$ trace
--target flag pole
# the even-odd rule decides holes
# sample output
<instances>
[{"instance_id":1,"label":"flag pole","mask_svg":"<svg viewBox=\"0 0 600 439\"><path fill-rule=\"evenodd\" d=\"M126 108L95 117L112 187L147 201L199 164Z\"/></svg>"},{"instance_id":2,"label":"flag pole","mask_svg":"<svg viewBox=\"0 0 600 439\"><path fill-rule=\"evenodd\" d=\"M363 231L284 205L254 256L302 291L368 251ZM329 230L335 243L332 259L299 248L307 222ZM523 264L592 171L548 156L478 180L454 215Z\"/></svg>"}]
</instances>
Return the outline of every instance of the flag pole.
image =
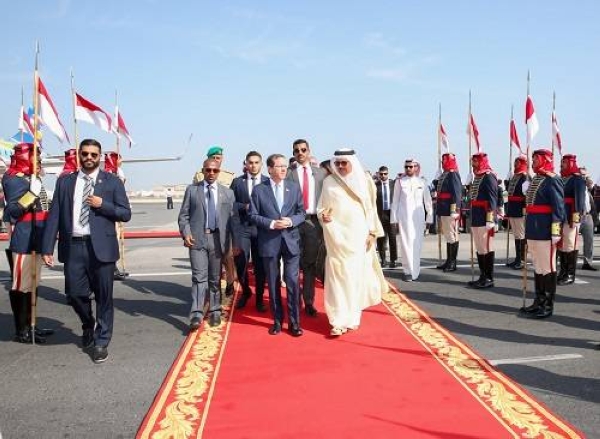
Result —
<instances>
[{"instance_id":1,"label":"flag pole","mask_svg":"<svg viewBox=\"0 0 600 439\"><path fill-rule=\"evenodd\" d=\"M506 255L506 263L508 266L509 262L510 238L510 232L511 230L510 221L508 218L507 222ZM510 174L513 164L513 159L512 140L511 135L509 129L509 172ZM511 105L511 130L512 128L512 122L514 119L514 105ZM504 189L506 189L508 194L508 186ZM510 185L510 178L508 181Z\"/></svg>"},{"instance_id":2,"label":"flag pole","mask_svg":"<svg viewBox=\"0 0 600 439\"><path fill-rule=\"evenodd\" d=\"M39 56L40 48L39 41L36 41L35 54L34 79L34 92L33 99L34 103L33 138L32 173L31 179L37 178L38 170L38 163L37 159L38 151L38 141L37 137L38 125L39 103L39 92L38 88L39 83L38 76ZM31 274L32 284L32 290L30 306L31 314L30 320L32 345L35 345L35 331L37 315L37 285L38 281L37 268L41 261L38 262L38 257L34 245L31 251L32 263L32 270ZM36 209L34 204L33 209L32 234L35 234L36 228ZM33 243L37 237L33 236Z\"/></svg>"},{"instance_id":3,"label":"flag pole","mask_svg":"<svg viewBox=\"0 0 600 439\"><path fill-rule=\"evenodd\" d=\"M125 262L125 250L124 227L124 222L118 222L117 225L120 252L121 274L126 275ZM118 175L118 171L121 165L120 154L120 138L119 134L118 113L118 92L115 88L115 119L114 123L116 127L115 132L116 141L117 163L117 177ZM123 179L123 183L125 186L125 182Z\"/></svg>"},{"instance_id":4,"label":"flag pole","mask_svg":"<svg viewBox=\"0 0 600 439\"><path fill-rule=\"evenodd\" d=\"M469 153L468 157L469 161L468 168L466 169L471 169L472 145L472 136L471 132L472 128L471 124L472 110L472 105L471 90L469 90L468 122L469 131L468 140L468 145ZM470 246L471 268L471 274L472 276L471 281L474 282L474 239L472 231L472 207L471 209L471 214L469 217ZM469 190L472 184L472 179L469 183ZM468 175L472 175L470 171ZM472 204L472 200L470 200L471 206Z\"/></svg>"},{"instance_id":5,"label":"flag pole","mask_svg":"<svg viewBox=\"0 0 600 439\"><path fill-rule=\"evenodd\" d=\"M551 137L552 139L551 143L552 149L553 167L554 165L554 158L556 142L555 137L553 132ZM554 90L553 92L553 96L552 113L552 117L554 118L555 114L556 94ZM554 119L552 121L552 125L554 125Z\"/></svg>"},{"instance_id":6,"label":"flag pole","mask_svg":"<svg viewBox=\"0 0 600 439\"><path fill-rule=\"evenodd\" d=\"M24 123L23 117L24 105L24 88L22 85L21 90L21 111L20 118L23 122L21 123L19 127L20 135L20 142L23 143L24 141L24 127L23 123ZM33 135L35 136L35 132Z\"/></svg>"},{"instance_id":7,"label":"flag pole","mask_svg":"<svg viewBox=\"0 0 600 439\"><path fill-rule=\"evenodd\" d=\"M525 248L523 252L524 253L524 257L522 273L522 293L523 309L526 303L527 287L528 278L527 275L527 261L528 249L527 240L525 240L524 245ZM531 168L531 162L530 137L529 132L526 137L527 162L528 178L532 175ZM530 92L530 72L528 69L527 76L527 98L529 98ZM527 214L525 211L525 218Z\"/></svg>"},{"instance_id":8,"label":"flag pole","mask_svg":"<svg viewBox=\"0 0 600 439\"><path fill-rule=\"evenodd\" d=\"M74 83L74 76L73 68L70 69L71 86L72 102L73 111L74 133L74 140L76 151L76 160L77 168L81 167L80 166L79 150L78 133L78 128L76 114L76 95Z\"/></svg>"},{"instance_id":9,"label":"flag pole","mask_svg":"<svg viewBox=\"0 0 600 439\"><path fill-rule=\"evenodd\" d=\"M438 242L438 258L441 263L442 257L442 248L441 239L442 227L439 214L437 215L438 210L439 196L436 191L436 214ZM441 176L442 163L441 156L441 103L439 103L438 121L438 125L437 129L438 133L437 138L438 164L438 168Z\"/></svg>"}]
</instances>

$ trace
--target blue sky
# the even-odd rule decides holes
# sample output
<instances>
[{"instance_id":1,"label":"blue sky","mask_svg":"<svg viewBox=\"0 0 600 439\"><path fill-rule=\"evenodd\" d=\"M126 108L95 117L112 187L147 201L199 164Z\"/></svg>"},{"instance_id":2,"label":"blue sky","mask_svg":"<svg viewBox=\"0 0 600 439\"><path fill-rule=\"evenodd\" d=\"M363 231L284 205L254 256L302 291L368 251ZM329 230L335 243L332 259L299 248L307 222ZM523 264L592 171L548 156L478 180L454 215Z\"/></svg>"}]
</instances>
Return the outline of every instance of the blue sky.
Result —
<instances>
[{"instance_id":1,"label":"blue sky","mask_svg":"<svg viewBox=\"0 0 600 439\"><path fill-rule=\"evenodd\" d=\"M245 153L253 148L266 155L277 152L289 155L294 138L307 138L317 159L327 159L339 147L354 147L368 170L384 164L397 173L407 157L421 161L424 175L432 178L436 169L438 104L442 105L442 120L463 174L467 175L468 147L466 131L469 89L482 144L498 174L505 176L508 169L510 105L514 105L518 131L523 144L527 70L531 70L531 91L540 125L533 147L550 146L552 95L556 91L556 109L565 153L576 153L596 178L600 175L600 158L597 141L600 137L599 85L600 5L594 1L502 1L299 1L102 1L37 0L30 2L7 2L3 9L5 20L0 46L5 59L0 74L0 138L15 133L23 85L27 102L31 102L35 40L41 42L40 73L72 138L73 132L69 70L74 69L76 91L112 113L115 90L119 92L119 106L137 146L122 151L125 157L172 155L182 152L191 132L194 136L182 162L125 165L129 189L148 189L158 184L188 183L211 144L225 147L225 168L239 173ZM80 137L97 137L107 151L114 148L114 137L79 122ZM65 149L48 133L44 136L46 151L57 154Z\"/></svg>"}]
</instances>

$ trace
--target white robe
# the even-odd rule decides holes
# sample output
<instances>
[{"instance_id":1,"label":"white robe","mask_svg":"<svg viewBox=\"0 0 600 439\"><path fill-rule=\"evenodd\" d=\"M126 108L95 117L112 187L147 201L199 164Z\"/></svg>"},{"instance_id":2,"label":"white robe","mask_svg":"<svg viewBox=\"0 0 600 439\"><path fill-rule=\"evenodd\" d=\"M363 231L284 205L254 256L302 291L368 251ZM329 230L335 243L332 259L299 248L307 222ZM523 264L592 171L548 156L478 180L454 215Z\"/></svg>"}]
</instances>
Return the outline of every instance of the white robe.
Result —
<instances>
[{"instance_id":1,"label":"white robe","mask_svg":"<svg viewBox=\"0 0 600 439\"><path fill-rule=\"evenodd\" d=\"M360 323L362 309L381 303L382 293L388 289L374 246L367 252L366 241L370 231L378 237L383 236L383 229L376 213L375 196L375 187L372 181L368 185L369 199L360 203L349 195L344 188L330 175L324 181L321 195L317 208L319 218L322 223L324 239L327 251L325 263L325 310L332 327L356 328ZM329 209L333 220L328 223L322 222L323 209Z\"/></svg>"},{"instance_id":2,"label":"white robe","mask_svg":"<svg viewBox=\"0 0 600 439\"><path fill-rule=\"evenodd\" d=\"M432 223L432 201L427 182L424 178L416 176L406 176L396 179L391 209L391 223L399 223L399 230L402 264L405 275L411 276L413 280L417 279L420 273L420 262L422 242L426 223Z\"/></svg>"}]
</instances>

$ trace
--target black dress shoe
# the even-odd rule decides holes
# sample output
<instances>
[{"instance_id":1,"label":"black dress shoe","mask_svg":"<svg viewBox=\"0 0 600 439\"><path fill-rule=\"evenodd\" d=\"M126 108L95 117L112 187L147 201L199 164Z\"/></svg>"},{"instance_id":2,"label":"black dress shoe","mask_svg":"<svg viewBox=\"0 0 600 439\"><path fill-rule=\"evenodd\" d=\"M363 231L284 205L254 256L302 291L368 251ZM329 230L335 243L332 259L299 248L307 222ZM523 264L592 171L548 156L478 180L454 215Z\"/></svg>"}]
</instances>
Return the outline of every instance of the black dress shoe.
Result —
<instances>
[{"instance_id":1,"label":"black dress shoe","mask_svg":"<svg viewBox=\"0 0 600 439\"><path fill-rule=\"evenodd\" d=\"M129 273L127 272L121 271L116 269L113 276L114 280L122 281L126 279L129 275Z\"/></svg>"},{"instance_id":2,"label":"black dress shoe","mask_svg":"<svg viewBox=\"0 0 600 439\"><path fill-rule=\"evenodd\" d=\"M107 347L101 346L95 346L93 352L92 356L93 362L97 364L102 363L106 361L108 357L108 352Z\"/></svg>"},{"instance_id":3,"label":"black dress shoe","mask_svg":"<svg viewBox=\"0 0 600 439\"><path fill-rule=\"evenodd\" d=\"M92 347L94 343L94 331L93 327L88 329L84 329L82 337L82 348L85 349Z\"/></svg>"},{"instance_id":4,"label":"black dress shoe","mask_svg":"<svg viewBox=\"0 0 600 439\"><path fill-rule=\"evenodd\" d=\"M268 332L271 335L276 335L280 333L281 331L281 323L280 323L276 321L269 329Z\"/></svg>"},{"instance_id":5,"label":"black dress shoe","mask_svg":"<svg viewBox=\"0 0 600 439\"><path fill-rule=\"evenodd\" d=\"M598 271L598 269L589 264L590 263L584 262L581 268L581 270L596 271Z\"/></svg>"},{"instance_id":6,"label":"black dress shoe","mask_svg":"<svg viewBox=\"0 0 600 439\"><path fill-rule=\"evenodd\" d=\"M219 314L218 314L212 313L209 320L209 324L212 328L221 324L221 318Z\"/></svg>"},{"instance_id":7,"label":"black dress shoe","mask_svg":"<svg viewBox=\"0 0 600 439\"><path fill-rule=\"evenodd\" d=\"M397 266L397 265L396 261L391 261L389 264L389 268L396 268Z\"/></svg>"},{"instance_id":8,"label":"black dress shoe","mask_svg":"<svg viewBox=\"0 0 600 439\"><path fill-rule=\"evenodd\" d=\"M317 316L318 312L316 308L312 305L306 305L305 307L305 311L308 316L313 317Z\"/></svg>"},{"instance_id":9,"label":"black dress shoe","mask_svg":"<svg viewBox=\"0 0 600 439\"><path fill-rule=\"evenodd\" d=\"M27 328L22 330L17 334L15 335L14 340L19 343L28 344L33 344L32 339L32 333L31 328ZM36 334L34 334L34 338L35 344L45 344L46 342L45 337L39 336Z\"/></svg>"},{"instance_id":10,"label":"black dress shoe","mask_svg":"<svg viewBox=\"0 0 600 439\"><path fill-rule=\"evenodd\" d=\"M299 337L303 335L303 330L298 326L292 326L289 328L289 332L292 336L296 337Z\"/></svg>"},{"instance_id":11,"label":"black dress shoe","mask_svg":"<svg viewBox=\"0 0 600 439\"><path fill-rule=\"evenodd\" d=\"M51 329L39 328L36 327L35 330L35 334L38 336L45 337L53 335L55 331Z\"/></svg>"},{"instance_id":12,"label":"black dress shoe","mask_svg":"<svg viewBox=\"0 0 600 439\"><path fill-rule=\"evenodd\" d=\"M196 317L191 318L189 327L190 331L194 331L198 329L200 326L201 322L201 318L196 316Z\"/></svg>"},{"instance_id":13,"label":"black dress shoe","mask_svg":"<svg viewBox=\"0 0 600 439\"><path fill-rule=\"evenodd\" d=\"M247 296L243 295L242 295L238 300L235 306L236 309L240 309L244 308L247 302L248 298Z\"/></svg>"},{"instance_id":14,"label":"black dress shoe","mask_svg":"<svg viewBox=\"0 0 600 439\"><path fill-rule=\"evenodd\" d=\"M228 297L232 295L234 291L234 284L232 283L228 284L227 283L225 290L225 295Z\"/></svg>"}]
</instances>

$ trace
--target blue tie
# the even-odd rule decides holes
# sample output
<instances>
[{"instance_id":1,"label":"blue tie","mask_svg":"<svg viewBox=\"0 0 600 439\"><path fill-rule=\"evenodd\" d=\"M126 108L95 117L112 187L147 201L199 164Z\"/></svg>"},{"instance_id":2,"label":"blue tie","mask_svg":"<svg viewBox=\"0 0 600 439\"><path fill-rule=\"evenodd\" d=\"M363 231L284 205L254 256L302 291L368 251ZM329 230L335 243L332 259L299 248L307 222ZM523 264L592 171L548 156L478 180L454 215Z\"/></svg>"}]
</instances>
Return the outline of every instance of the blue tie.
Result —
<instances>
[{"instance_id":1,"label":"blue tie","mask_svg":"<svg viewBox=\"0 0 600 439\"><path fill-rule=\"evenodd\" d=\"M217 228L216 217L215 204L213 200L213 196L212 192L213 186L208 184L206 193L207 213L207 229L213 231Z\"/></svg>"},{"instance_id":2,"label":"blue tie","mask_svg":"<svg viewBox=\"0 0 600 439\"><path fill-rule=\"evenodd\" d=\"M283 203L283 195L281 187L281 183L277 183L275 187L276 199L279 211L281 212L282 211Z\"/></svg>"},{"instance_id":3,"label":"blue tie","mask_svg":"<svg viewBox=\"0 0 600 439\"><path fill-rule=\"evenodd\" d=\"M383 199L383 210L389 210L389 205L387 191L387 185L386 183L382 183Z\"/></svg>"}]
</instances>

